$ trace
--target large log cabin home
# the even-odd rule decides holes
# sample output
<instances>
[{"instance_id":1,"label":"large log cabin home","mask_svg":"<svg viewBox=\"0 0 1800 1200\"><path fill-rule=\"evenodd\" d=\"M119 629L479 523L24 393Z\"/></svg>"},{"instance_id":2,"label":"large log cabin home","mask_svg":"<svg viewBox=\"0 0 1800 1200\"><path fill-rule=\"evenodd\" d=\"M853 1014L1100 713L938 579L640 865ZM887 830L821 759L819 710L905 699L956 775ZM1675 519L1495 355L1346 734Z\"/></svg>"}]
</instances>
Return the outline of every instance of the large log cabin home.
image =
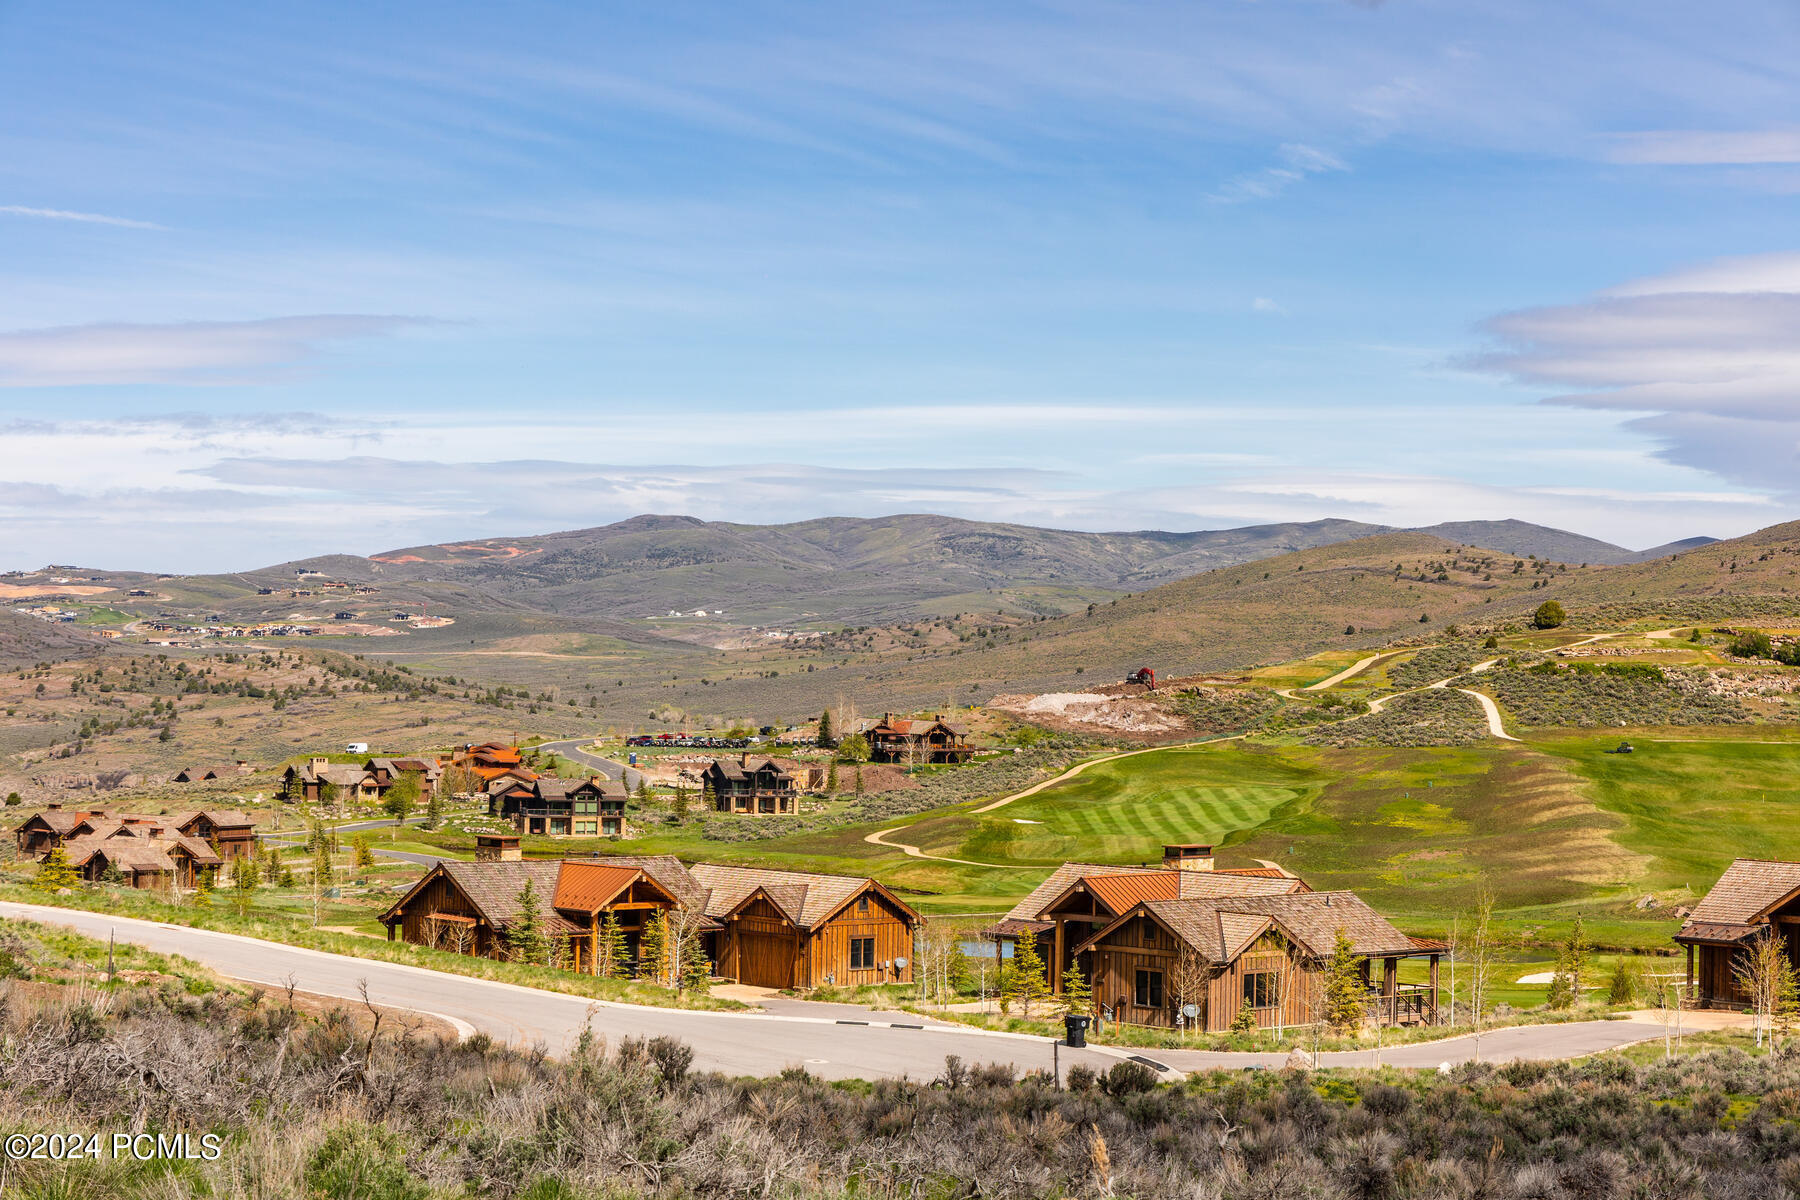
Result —
<instances>
[{"instance_id":1,"label":"large log cabin home","mask_svg":"<svg viewBox=\"0 0 1800 1200\"><path fill-rule=\"evenodd\" d=\"M725 758L715 759L702 774L703 791L714 810L720 813L759 816L792 815L798 811L799 781L796 774L776 759L760 756L744 755L735 759Z\"/></svg>"},{"instance_id":2,"label":"large log cabin home","mask_svg":"<svg viewBox=\"0 0 1800 1200\"><path fill-rule=\"evenodd\" d=\"M256 840L255 822L249 815L235 810L211 809L156 816L112 812L107 809L69 810L53 804L23 821L14 831L17 857L41 860L50 849L97 836L113 836L123 829L129 835L158 830L157 836L179 836L196 840L222 861L253 854Z\"/></svg>"},{"instance_id":3,"label":"large log cabin home","mask_svg":"<svg viewBox=\"0 0 1800 1200\"><path fill-rule=\"evenodd\" d=\"M1067 862L989 931L999 942L1035 938L1054 993L1060 993L1063 975L1072 962L1080 965L1101 1011L1124 1023L1172 1027L1180 1019L1208 1032L1228 1029L1242 1007L1251 1007L1260 1026L1304 1025L1313 1021L1324 960L1332 952L1337 928L1344 928L1359 958L1372 1018L1387 1024L1437 1023L1436 980L1442 944L1407 938L1351 893L1313 893L1302 880L1276 867L1216 869L1210 845L1167 845L1162 867L1127 867ZM1432 986L1400 985L1397 976L1400 959L1429 957Z\"/></svg>"},{"instance_id":4,"label":"large log cabin home","mask_svg":"<svg viewBox=\"0 0 1800 1200\"><path fill-rule=\"evenodd\" d=\"M1791 965L1800 971L1800 862L1774 860L1736 859L1690 913L1673 939L1686 950L1687 1001L1701 1008L1744 1009L1752 1003L1738 976L1738 968L1745 965L1750 949L1760 937L1780 937Z\"/></svg>"},{"instance_id":5,"label":"large log cabin home","mask_svg":"<svg viewBox=\"0 0 1800 1200\"><path fill-rule=\"evenodd\" d=\"M38 861L44 861L60 846L71 866L88 882L99 882L113 869L127 886L140 889L194 888L201 872L221 867L226 859L202 836L182 830L176 822L186 818L191 829L193 813L167 818L124 815L110 817L89 815L75 825L67 838L42 850Z\"/></svg>"},{"instance_id":6,"label":"large log cabin home","mask_svg":"<svg viewBox=\"0 0 1800 1200\"><path fill-rule=\"evenodd\" d=\"M911 982L918 914L873 879L700 864L690 868L668 856L550 861L441 862L380 918L391 938L484 957L505 958L509 928L518 918L525 881L531 879L546 933L568 946L564 960L583 974L602 969L595 952L597 932L609 913L624 932L630 958L636 960L645 923L678 906L692 920L715 974L755 986L781 989Z\"/></svg>"},{"instance_id":7,"label":"large log cabin home","mask_svg":"<svg viewBox=\"0 0 1800 1200\"><path fill-rule=\"evenodd\" d=\"M596 776L579 782L541 775L527 781L509 773L496 778L487 789L489 815L508 821L519 834L547 836L628 837L625 810L628 797L624 783Z\"/></svg>"},{"instance_id":8,"label":"large log cabin home","mask_svg":"<svg viewBox=\"0 0 1800 1200\"><path fill-rule=\"evenodd\" d=\"M935 716L929 719L898 718L889 713L864 733L870 748L870 759L875 762L914 765L967 762L975 754L974 747L969 743L966 731Z\"/></svg>"},{"instance_id":9,"label":"large log cabin home","mask_svg":"<svg viewBox=\"0 0 1800 1200\"><path fill-rule=\"evenodd\" d=\"M441 776L442 768L435 761L419 758L372 757L361 764L335 764L325 757L315 756L302 765L289 765L283 773L282 793L290 799L318 804L328 787L334 787L339 801L379 802L402 777L411 777L417 781L420 801L428 801Z\"/></svg>"}]
</instances>

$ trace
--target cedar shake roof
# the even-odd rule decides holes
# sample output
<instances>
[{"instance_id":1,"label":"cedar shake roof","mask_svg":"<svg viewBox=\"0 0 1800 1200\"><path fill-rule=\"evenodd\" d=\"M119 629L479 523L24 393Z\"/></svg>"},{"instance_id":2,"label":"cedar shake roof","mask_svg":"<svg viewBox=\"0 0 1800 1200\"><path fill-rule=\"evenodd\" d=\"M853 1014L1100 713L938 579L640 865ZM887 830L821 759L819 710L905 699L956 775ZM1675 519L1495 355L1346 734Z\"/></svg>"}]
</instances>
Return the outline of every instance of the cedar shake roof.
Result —
<instances>
[{"instance_id":1,"label":"cedar shake roof","mask_svg":"<svg viewBox=\"0 0 1800 1200\"><path fill-rule=\"evenodd\" d=\"M772 757L744 755L735 760L721 758L713 760L711 769L717 769L725 779L746 779L765 769L770 769L780 776L791 777L792 771L782 761Z\"/></svg>"},{"instance_id":2,"label":"cedar shake roof","mask_svg":"<svg viewBox=\"0 0 1800 1200\"><path fill-rule=\"evenodd\" d=\"M602 862L563 861L560 866L552 902L555 908L584 912L594 912L604 907L644 874L637 868L608 865Z\"/></svg>"},{"instance_id":3,"label":"cedar shake roof","mask_svg":"<svg viewBox=\"0 0 1800 1200\"><path fill-rule=\"evenodd\" d=\"M815 928L858 893L876 884L869 878L699 864L695 864L690 871L695 880L710 891L705 912L715 918L731 914L760 887L803 929ZM910 907L901 903L901 907L911 913Z\"/></svg>"},{"instance_id":4,"label":"cedar shake roof","mask_svg":"<svg viewBox=\"0 0 1800 1200\"><path fill-rule=\"evenodd\" d=\"M18 832L35 823L40 823L51 832L61 835L66 835L77 825L94 814L85 811L45 810L28 818L17 827Z\"/></svg>"},{"instance_id":5,"label":"cedar shake roof","mask_svg":"<svg viewBox=\"0 0 1800 1200\"><path fill-rule=\"evenodd\" d=\"M518 898L528 879L532 881L545 931L557 935L585 931L556 912L553 903L562 866L560 861L472 862L440 860L439 868L465 895L493 928L502 932L521 914Z\"/></svg>"},{"instance_id":6,"label":"cedar shake roof","mask_svg":"<svg viewBox=\"0 0 1800 1200\"><path fill-rule=\"evenodd\" d=\"M1695 905L1689 918L1689 923L1714 923L1747 924L1759 922L1769 910L1800 889L1800 862L1739 858L1730 865L1708 893Z\"/></svg>"},{"instance_id":7,"label":"cedar shake roof","mask_svg":"<svg viewBox=\"0 0 1800 1200\"><path fill-rule=\"evenodd\" d=\"M1696 922L1689 919L1674 937L1679 942L1734 944L1746 941L1768 927L1761 924Z\"/></svg>"},{"instance_id":8,"label":"cedar shake roof","mask_svg":"<svg viewBox=\"0 0 1800 1200\"><path fill-rule=\"evenodd\" d=\"M242 811L214 809L175 814L168 819L174 828L180 828L203 816L209 819L214 826L221 828L250 828L256 823L254 818Z\"/></svg>"},{"instance_id":9,"label":"cedar shake roof","mask_svg":"<svg viewBox=\"0 0 1800 1200\"><path fill-rule=\"evenodd\" d=\"M1301 893L1205 899L1147 900L1086 940L1076 950L1085 949L1117 929L1139 911L1149 913L1211 962L1228 962L1248 944L1246 933L1252 941L1268 923L1279 925L1306 954L1320 959L1331 953L1339 928L1349 937L1355 953L1361 957L1407 956L1425 952L1352 892L1307 892Z\"/></svg>"}]
</instances>

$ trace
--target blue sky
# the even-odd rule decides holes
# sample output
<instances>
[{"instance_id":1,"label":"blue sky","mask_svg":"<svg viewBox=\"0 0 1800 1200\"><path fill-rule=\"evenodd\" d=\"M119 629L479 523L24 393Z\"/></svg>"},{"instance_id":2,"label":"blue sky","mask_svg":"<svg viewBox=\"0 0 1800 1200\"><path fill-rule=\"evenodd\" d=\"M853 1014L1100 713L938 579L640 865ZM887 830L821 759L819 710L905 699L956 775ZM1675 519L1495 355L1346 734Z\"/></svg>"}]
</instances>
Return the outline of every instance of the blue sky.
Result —
<instances>
[{"instance_id":1,"label":"blue sky","mask_svg":"<svg viewBox=\"0 0 1800 1200\"><path fill-rule=\"evenodd\" d=\"M1695 533L1738 534L1800 511L1800 93L1791 85L1800 21L1792 5L1258 2L1156 4L616 5L63 5L0 3L0 568L56 562L192 570L602 523L646 510L755 522L921 510L1078 528L1201 528L1336 516L1403 525L1482 517L1535 519L1640 547Z\"/></svg>"}]
</instances>

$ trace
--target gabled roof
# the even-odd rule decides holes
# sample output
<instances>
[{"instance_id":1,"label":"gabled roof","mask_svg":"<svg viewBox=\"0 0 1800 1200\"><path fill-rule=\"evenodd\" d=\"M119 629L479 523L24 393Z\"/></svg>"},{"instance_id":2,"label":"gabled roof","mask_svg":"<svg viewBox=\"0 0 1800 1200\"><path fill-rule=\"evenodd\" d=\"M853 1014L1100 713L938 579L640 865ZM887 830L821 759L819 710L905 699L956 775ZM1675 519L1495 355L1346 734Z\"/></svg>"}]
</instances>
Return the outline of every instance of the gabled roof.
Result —
<instances>
[{"instance_id":1,"label":"gabled roof","mask_svg":"<svg viewBox=\"0 0 1800 1200\"><path fill-rule=\"evenodd\" d=\"M871 878L701 864L689 868L696 881L711 892L705 910L708 915L720 919L734 912L758 889L763 890L800 928L811 929L823 924L854 898L868 889L875 889L908 915L917 918L912 908Z\"/></svg>"},{"instance_id":2,"label":"gabled roof","mask_svg":"<svg viewBox=\"0 0 1800 1200\"><path fill-rule=\"evenodd\" d=\"M1733 862L1709 891L1694 907L1688 919L1688 924L1754 924L1764 919L1770 911L1800 890L1800 862L1740 858Z\"/></svg>"},{"instance_id":3,"label":"gabled roof","mask_svg":"<svg viewBox=\"0 0 1800 1200\"><path fill-rule=\"evenodd\" d=\"M708 891L680 861L672 855L650 856L605 856L601 861L612 865L632 867L640 870L673 896L682 907L693 911L704 912L708 911Z\"/></svg>"},{"instance_id":4,"label":"gabled roof","mask_svg":"<svg viewBox=\"0 0 1800 1200\"><path fill-rule=\"evenodd\" d=\"M47 809L28 817L15 829L21 831L35 824L41 825L49 831L61 835L66 835L77 825L94 814L84 811L52 810Z\"/></svg>"},{"instance_id":5,"label":"gabled roof","mask_svg":"<svg viewBox=\"0 0 1800 1200\"><path fill-rule=\"evenodd\" d=\"M251 827L256 823L253 817L239 810L215 809L208 809L172 815L170 821L174 828L182 828L202 817L208 818L215 827L226 828L236 828Z\"/></svg>"},{"instance_id":6,"label":"gabled roof","mask_svg":"<svg viewBox=\"0 0 1800 1200\"><path fill-rule=\"evenodd\" d=\"M576 932L581 929L556 912L553 902L562 865L560 861L472 862L441 860L436 868L456 886L493 928L502 931L520 916L519 895L528 879L532 882L546 932L557 934ZM405 903L404 899L385 915L384 919Z\"/></svg>"},{"instance_id":7,"label":"gabled roof","mask_svg":"<svg viewBox=\"0 0 1800 1200\"><path fill-rule=\"evenodd\" d=\"M1036 929L1049 928L1042 915L1064 900L1078 885L1086 887L1115 916L1141 900L1294 893L1309 891L1304 881L1275 869L1187 871L1164 867L1124 867L1070 862L1061 866L1008 912L992 932L1014 935Z\"/></svg>"},{"instance_id":8,"label":"gabled roof","mask_svg":"<svg viewBox=\"0 0 1800 1200\"><path fill-rule=\"evenodd\" d=\"M1338 930L1344 931L1358 957L1406 956L1427 952L1353 893L1344 891L1142 901L1077 947L1077 951L1088 948L1138 916L1147 914L1210 962L1229 962L1270 925L1278 926L1305 954L1321 958L1331 953Z\"/></svg>"},{"instance_id":9,"label":"gabled roof","mask_svg":"<svg viewBox=\"0 0 1800 1200\"><path fill-rule=\"evenodd\" d=\"M1036 922L1047 907L1061 896L1081 877L1092 874L1163 874L1163 868L1136 868L1073 862L1066 862L1054 870L1048 877L1008 911L1003 921Z\"/></svg>"},{"instance_id":10,"label":"gabled roof","mask_svg":"<svg viewBox=\"0 0 1800 1200\"><path fill-rule=\"evenodd\" d=\"M780 776L793 777L789 765L776 758L765 756L753 756L745 754L737 759L715 758L707 771L716 770L726 779L745 779L766 769Z\"/></svg>"},{"instance_id":11,"label":"gabled roof","mask_svg":"<svg viewBox=\"0 0 1800 1200\"><path fill-rule=\"evenodd\" d=\"M649 879L640 868L606 864L602 861L565 861L561 863L551 903L557 908L586 913L590 913L603 908L641 878L667 896L667 891Z\"/></svg>"}]
</instances>

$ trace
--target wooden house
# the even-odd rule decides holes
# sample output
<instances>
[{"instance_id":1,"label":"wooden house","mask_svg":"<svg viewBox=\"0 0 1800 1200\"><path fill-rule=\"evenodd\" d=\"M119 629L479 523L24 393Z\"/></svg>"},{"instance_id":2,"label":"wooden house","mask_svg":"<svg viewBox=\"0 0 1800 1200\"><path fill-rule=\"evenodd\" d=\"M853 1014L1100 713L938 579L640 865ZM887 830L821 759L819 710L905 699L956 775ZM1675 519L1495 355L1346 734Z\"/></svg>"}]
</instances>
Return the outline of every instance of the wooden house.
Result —
<instances>
[{"instance_id":1,"label":"wooden house","mask_svg":"<svg viewBox=\"0 0 1800 1200\"><path fill-rule=\"evenodd\" d=\"M441 765L471 772L485 784L511 771L527 769L519 746L498 742L468 744L440 761Z\"/></svg>"},{"instance_id":2,"label":"wooden house","mask_svg":"<svg viewBox=\"0 0 1800 1200\"><path fill-rule=\"evenodd\" d=\"M712 959L719 974L745 984L779 989L912 982L915 933L920 919L918 913L875 880L867 878L697 864L689 869L696 882L707 891L706 914L720 925L713 939Z\"/></svg>"},{"instance_id":3,"label":"wooden house","mask_svg":"<svg viewBox=\"0 0 1800 1200\"><path fill-rule=\"evenodd\" d=\"M59 805L53 804L27 818L14 829L16 854L22 858L38 858L43 852L62 844L83 821L96 814L89 810L65 810Z\"/></svg>"},{"instance_id":4,"label":"wooden house","mask_svg":"<svg viewBox=\"0 0 1800 1200\"><path fill-rule=\"evenodd\" d=\"M212 809L173 814L168 820L173 829L180 834L197 838L212 845L223 860L254 856L257 838L254 818L238 810Z\"/></svg>"},{"instance_id":5,"label":"wooden house","mask_svg":"<svg viewBox=\"0 0 1800 1200\"><path fill-rule=\"evenodd\" d=\"M1070 948L1140 899L1204 898L1221 896L1278 894L1309 891L1303 880L1277 867L1217 869L1210 844L1165 845L1162 866L1123 866L1068 862L1058 868L985 933L1002 945L1027 937L1034 938L1056 989L1070 961Z\"/></svg>"},{"instance_id":6,"label":"wooden house","mask_svg":"<svg viewBox=\"0 0 1800 1200\"><path fill-rule=\"evenodd\" d=\"M625 809L628 797L624 783L597 776L577 782L544 775L523 781L509 774L496 779L488 788L489 814L511 822L518 833L545 836L627 836Z\"/></svg>"},{"instance_id":7,"label":"wooden house","mask_svg":"<svg viewBox=\"0 0 1800 1200\"><path fill-rule=\"evenodd\" d=\"M975 750L968 740L966 731L935 716L929 719L898 718L889 713L864 733L869 744L871 761L909 765L964 762L973 757Z\"/></svg>"},{"instance_id":8,"label":"wooden house","mask_svg":"<svg viewBox=\"0 0 1800 1200\"><path fill-rule=\"evenodd\" d=\"M386 789L375 774L363 766L352 764L335 764L325 757L315 756L303 765L289 765L283 773L282 794L290 799L310 803L319 803L327 788L335 788L337 801L341 803L378 801Z\"/></svg>"},{"instance_id":9,"label":"wooden house","mask_svg":"<svg viewBox=\"0 0 1800 1200\"><path fill-rule=\"evenodd\" d=\"M417 782L420 801L429 801L443 769L436 761L413 757L374 757L363 763L363 769L375 777L377 787L384 792L403 778L410 777Z\"/></svg>"},{"instance_id":10,"label":"wooden house","mask_svg":"<svg viewBox=\"0 0 1800 1200\"><path fill-rule=\"evenodd\" d=\"M548 861L441 861L380 918L390 938L476 956L505 959L509 956L508 933L522 913L521 897L528 879L538 900L540 926L558 950L555 959L582 973L598 974L597 941L602 922L610 915L626 939L627 953L635 961L645 922L680 904L697 913L704 909L705 898L679 862L670 857Z\"/></svg>"},{"instance_id":11,"label":"wooden house","mask_svg":"<svg viewBox=\"0 0 1800 1200\"><path fill-rule=\"evenodd\" d=\"M1324 969L1340 931L1348 938L1359 964L1370 1019L1385 1025L1437 1024L1438 964L1444 945L1407 937L1351 892L1300 892L1274 895L1141 900L1072 949L1088 976L1096 1005L1118 1022L1172 1027L1184 1018L1194 1027L1211 1032L1228 1030L1243 1009L1250 1009L1261 1027L1302 1026L1322 1021ZM1429 957L1431 978L1429 986L1400 985L1396 977L1400 958ZM1371 964L1381 963L1378 980Z\"/></svg>"},{"instance_id":12,"label":"wooden house","mask_svg":"<svg viewBox=\"0 0 1800 1200\"><path fill-rule=\"evenodd\" d=\"M110 866L117 869L131 887L143 889L195 887L200 871L219 868L224 861L203 838L179 833L167 825L114 820L97 825L92 831L69 839L62 847L71 865L89 882L98 882Z\"/></svg>"},{"instance_id":13,"label":"wooden house","mask_svg":"<svg viewBox=\"0 0 1800 1200\"><path fill-rule=\"evenodd\" d=\"M1780 937L1791 964L1800 970L1800 862L1737 858L1687 917L1673 940L1687 949L1687 998L1700 1008L1743 1009L1752 1001L1737 977L1737 968L1744 964L1755 941L1763 937Z\"/></svg>"},{"instance_id":14,"label":"wooden house","mask_svg":"<svg viewBox=\"0 0 1800 1200\"><path fill-rule=\"evenodd\" d=\"M703 791L716 812L754 816L791 815L797 812L800 785L796 775L775 759L747 754L735 759L725 758L715 759L702 774Z\"/></svg>"}]
</instances>

